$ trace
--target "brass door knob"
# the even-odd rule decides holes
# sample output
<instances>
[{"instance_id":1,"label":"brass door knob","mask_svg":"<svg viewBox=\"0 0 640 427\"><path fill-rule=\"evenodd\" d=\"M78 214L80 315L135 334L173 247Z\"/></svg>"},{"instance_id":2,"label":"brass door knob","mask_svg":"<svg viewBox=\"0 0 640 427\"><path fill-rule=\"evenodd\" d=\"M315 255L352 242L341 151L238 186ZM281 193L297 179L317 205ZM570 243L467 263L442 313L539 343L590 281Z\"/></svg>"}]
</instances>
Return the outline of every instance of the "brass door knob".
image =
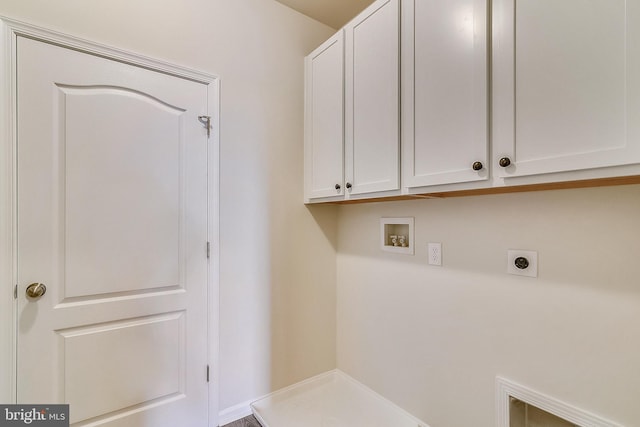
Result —
<instances>
[{"instance_id":1,"label":"brass door knob","mask_svg":"<svg viewBox=\"0 0 640 427\"><path fill-rule=\"evenodd\" d=\"M34 299L36 299L42 297L46 292L46 287L44 284L40 283L31 283L26 289L26 293L27 297Z\"/></svg>"},{"instance_id":2,"label":"brass door knob","mask_svg":"<svg viewBox=\"0 0 640 427\"><path fill-rule=\"evenodd\" d=\"M511 165L511 161L510 158L506 157L504 157L499 160L499 165L504 168L505 168Z\"/></svg>"},{"instance_id":3,"label":"brass door knob","mask_svg":"<svg viewBox=\"0 0 640 427\"><path fill-rule=\"evenodd\" d=\"M475 171L479 171L483 169L483 165L482 162L477 161L473 163L472 168Z\"/></svg>"}]
</instances>

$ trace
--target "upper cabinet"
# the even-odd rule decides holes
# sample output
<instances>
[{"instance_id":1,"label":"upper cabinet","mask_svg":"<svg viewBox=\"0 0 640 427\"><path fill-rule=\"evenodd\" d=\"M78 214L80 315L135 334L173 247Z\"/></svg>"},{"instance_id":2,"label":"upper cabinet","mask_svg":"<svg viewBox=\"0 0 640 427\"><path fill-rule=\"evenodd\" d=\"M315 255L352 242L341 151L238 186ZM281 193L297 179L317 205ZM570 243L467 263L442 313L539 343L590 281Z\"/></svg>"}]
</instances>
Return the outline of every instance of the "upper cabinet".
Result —
<instances>
[{"instance_id":1,"label":"upper cabinet","mask_svg":"<svg viewBox=\"0 0 640 427\"><path fill-rule=\"evenodd\" d=\"M344 171L343 164L344 142L344 116L343 112L344 84L344 53L343 32L338 33L309 55L305 61L305 189L306 200L335 196L344 195Z\"/></svg>"},{"instance_id":2,"label":"upper cabinet","mask_svg":"<svg viewBox=\"0 0 640 427\"><path fill-rule=\"evenodd\" d=\"M488 12L486 0L404 0L402 7L402 75L403 185L408 188L487 180L489 176L488 145L488 44Z\"/></svg>"},{"instance_id":3,"label":"upper cabinet","mask_svg":"<svg viewBox=\"0 0 640 427\"><path fill-rule=\"evenodd\" d=\"M617 184L640 183L640 0L377 0L307 59L306 140L306 201L317 202L406 197L424 197Z\"/></svg>"},{"instance_id":4,"label":"upper cabinet","mask_svg":"<svg viewBox=\"0 0 640 427\"><path fill-rule=\"evenodd\" d=\"M640 0L517 0L498 0L494 0L493 99L494 134L493 138L496 175L510 182L510 178L627 165L640 162ZM617 171L612 170L605 175L615 175ZM563 180L572 178L566 173Z\"/></svg>"},{"instance_id":5,"label":"upper cabinet","mask_svg":"<svg viewBox=\"0 0 640 427\"><path fill-rule=\"evenodd\" d=\"M388 191L400 189L399 154L400 143L399 54L399 22L400 0L378 0L345 27L345 114L345 159L346 191L351 195Z\"/></svg>"}]
</instances>

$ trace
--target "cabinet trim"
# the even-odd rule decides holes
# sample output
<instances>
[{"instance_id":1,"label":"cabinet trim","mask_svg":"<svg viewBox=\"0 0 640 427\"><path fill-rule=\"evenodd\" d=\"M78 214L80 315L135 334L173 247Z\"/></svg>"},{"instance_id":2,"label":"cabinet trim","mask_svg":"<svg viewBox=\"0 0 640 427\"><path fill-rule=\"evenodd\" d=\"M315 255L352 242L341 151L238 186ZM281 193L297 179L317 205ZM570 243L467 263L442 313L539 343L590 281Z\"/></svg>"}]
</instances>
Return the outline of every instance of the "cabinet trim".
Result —
<instances>
[{"instance_id":1,"label":"cabinet trim","mask_svg":"<svg viewBox=\"0 0 640 427\"><path fill-rule=\"evenodd\" d=\"M331 201L326 203L333 204L355 204L379 202L416 200L435 199L488 195L518 193L541 191L563 190L574 189L604 187L640 184L640 175L632 176L594 179L575 181L569 181L539 184L534 184L504 187L496 187L454 191L435 193L427 193L386 197L352 200Z\"/></svg>"}]
</instances>

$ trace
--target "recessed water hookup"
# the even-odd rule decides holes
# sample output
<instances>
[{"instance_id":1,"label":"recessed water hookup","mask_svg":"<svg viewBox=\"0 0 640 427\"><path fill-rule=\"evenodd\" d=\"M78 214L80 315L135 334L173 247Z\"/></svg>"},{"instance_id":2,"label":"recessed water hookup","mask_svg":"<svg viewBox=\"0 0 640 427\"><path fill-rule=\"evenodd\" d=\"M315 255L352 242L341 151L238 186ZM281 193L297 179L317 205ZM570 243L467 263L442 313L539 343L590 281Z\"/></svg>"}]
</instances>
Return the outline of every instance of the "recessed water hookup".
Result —
<instances>
[{"instance_id":1,"label":"recessed water hookup","mask_svg":"<svg viewBox=\"0 0 640 427\"><path fill-rule=\"evenodd\" d=\"M381 250L389 252L393 252L412 255L414 254L414 218L409 217L405 218L380 218L381 242Z\"/></svg>"}]
</instances>

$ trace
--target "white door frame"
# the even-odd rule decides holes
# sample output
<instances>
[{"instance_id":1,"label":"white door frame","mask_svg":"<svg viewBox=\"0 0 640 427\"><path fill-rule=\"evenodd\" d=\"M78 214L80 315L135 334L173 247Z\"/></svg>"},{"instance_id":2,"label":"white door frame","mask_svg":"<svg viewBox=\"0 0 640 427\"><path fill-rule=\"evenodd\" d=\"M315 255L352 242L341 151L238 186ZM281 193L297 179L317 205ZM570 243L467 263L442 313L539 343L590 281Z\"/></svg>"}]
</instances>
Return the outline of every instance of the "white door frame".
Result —
<instances>
[{"instance_id":1,"label":"white door frame","mask_svg":"<svg viewBox=\"0 0 640 427\"><path fill-rule=\"evenodd\" d=\"M14 297L14 288L17 283L17 268L16 155L17 140L16 129L16 40L19 35L91 54L202 83L208 87L208 113L212 118L213 125L208 148L208 240L211 244L208 287L209 291L208 314L208 329L210 378L209 389L209 426L218 427L219 359L219 237L219 77L201 72L78 38L41 28L0 16L0 65L0 99L0 403L16 403L17 301ZM33 118L35 126L38 118Z\"/></svg>"}]
</instances>

